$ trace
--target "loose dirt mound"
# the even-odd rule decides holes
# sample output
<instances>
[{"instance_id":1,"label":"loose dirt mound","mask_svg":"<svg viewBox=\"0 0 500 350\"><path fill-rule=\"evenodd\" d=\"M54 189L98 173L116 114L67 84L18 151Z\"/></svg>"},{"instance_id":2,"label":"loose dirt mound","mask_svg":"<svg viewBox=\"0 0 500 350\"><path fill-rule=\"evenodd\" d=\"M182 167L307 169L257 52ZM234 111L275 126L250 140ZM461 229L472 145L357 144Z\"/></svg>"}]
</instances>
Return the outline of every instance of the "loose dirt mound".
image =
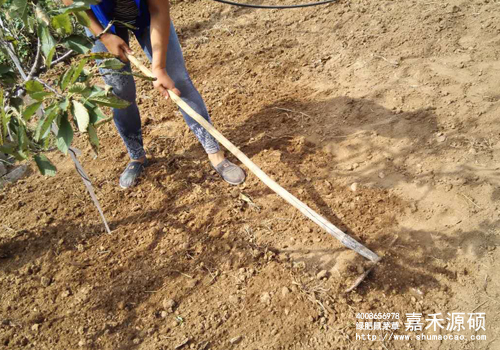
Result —
<instances>
[{"instance_id":1,"label":"loose dirt mound","mask_svg":"<svg viewBox=\"0 0 500 350\"><path fill-rule=\"evenodd\" d=\"M328 6L289 11L248 10L199 0L175 2L172 12L192 78L206 100L216 127L273 178L339 227L384 257L358 290L346 295L343 290L371 265L304 218L250 174L244 186L234 188L222 183L208 164L202 150L171 104L159 98L148 82L138 82L138 100L142 114L146 147L153 161L141 183L129 192L118 189L117 178L128 159L112 124L98 129L103 151L96 160L82 138L76 142L84 152L83 161L114 231L107 235L70 160L55 153L51 157L59 167L57 178L44 179L36 173L1 191L0 266L0 348L65 349L403 349L500 349L499 330L499 266L500 132L499 123L500 35L498 2L488 1L419 2L415 1L342 1ZM384 335L387 331L356 331L357 313L400 313L398 334L417 334L404 331L405 313L431 313L486 312L485 341L356 341L356 333ZM475 333L467 328L459 333L468 337Z\"/></svg>"}]
</instances>

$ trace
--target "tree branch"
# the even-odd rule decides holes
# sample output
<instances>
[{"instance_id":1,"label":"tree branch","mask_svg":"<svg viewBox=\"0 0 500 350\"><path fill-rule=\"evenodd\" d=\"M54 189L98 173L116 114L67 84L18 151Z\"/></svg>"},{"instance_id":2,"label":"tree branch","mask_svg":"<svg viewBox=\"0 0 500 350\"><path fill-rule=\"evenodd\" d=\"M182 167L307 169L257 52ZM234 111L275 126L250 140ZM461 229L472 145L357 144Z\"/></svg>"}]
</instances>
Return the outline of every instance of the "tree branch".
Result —
<instances>
[{"instance_id":1,"label":"tree branch","mask_svg":"<svg viewBox=\"0 0 500 350\"><path fill-rule=\"evenodd\" d=\"M49 90L55 94L59 97L64 97L60 93L47 83L40 79L40 78L37 77L34 79L43 85Z\"/></svg>"},{"instance_id":2,"label":"tree branch","mask_svg":"<svg viewBox=\"0 0 500 350\"><path fill-rule=\"evenodd\" d=\"M64 60L70 56L74 53L72 50L70 50L63 55L55 60L52 61L51 64L52 65L56 64Z\"/></svg>"},{"instance_id":3,"label":"tree branch","mask_svg":"<svg viewBox=\"0 0 500 350\"><path fill-rule=\"evenodd\" d=\"M14 51L13 46L12 44L7 42L2 38L0 38L0 44L5 47L7 52L17 69L22 78L22 79L26 81L27 76L17 56Z\"/></svg>"},{"instance_id":4,"label":"tree branch","mask_svg":"<svg viewBox=\"0 0 500 350\"><path fill-rule=\"evenodd\" d=\"M39 60L41 51L41 43L40 38L38 38L37 43L37 50L35 58L35 60L28 76L26 79L27 81L31 80L33 76L36 72L38 68L39 64Z\"/></svg>"}]
</instances>

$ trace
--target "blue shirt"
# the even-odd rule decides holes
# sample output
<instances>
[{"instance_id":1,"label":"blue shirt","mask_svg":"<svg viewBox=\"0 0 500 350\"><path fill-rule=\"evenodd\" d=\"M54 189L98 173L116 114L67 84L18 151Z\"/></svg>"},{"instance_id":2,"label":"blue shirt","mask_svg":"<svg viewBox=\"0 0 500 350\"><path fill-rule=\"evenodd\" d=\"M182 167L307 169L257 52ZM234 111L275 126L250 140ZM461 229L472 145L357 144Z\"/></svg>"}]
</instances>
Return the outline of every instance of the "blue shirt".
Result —
<instances>
[{"instance_id":1,"label":"blue shirt","mask_svg":"<svg viewBox=\"0 0 500 350\"><path fill-rule=\"evenodd\" d=\"M102 0L99 4L90 6L94 14L104 28L107 26L112 19L115 5L115 0ZM134 33L139 36L140 36L144 30L150 26L150 15L148 7L146 0L134 0L139 10L139 15L137 19L136 27L139 29ZM112 33L116 33L116 29L114 25L110 29Z\"/></svg>"}]
</instances>

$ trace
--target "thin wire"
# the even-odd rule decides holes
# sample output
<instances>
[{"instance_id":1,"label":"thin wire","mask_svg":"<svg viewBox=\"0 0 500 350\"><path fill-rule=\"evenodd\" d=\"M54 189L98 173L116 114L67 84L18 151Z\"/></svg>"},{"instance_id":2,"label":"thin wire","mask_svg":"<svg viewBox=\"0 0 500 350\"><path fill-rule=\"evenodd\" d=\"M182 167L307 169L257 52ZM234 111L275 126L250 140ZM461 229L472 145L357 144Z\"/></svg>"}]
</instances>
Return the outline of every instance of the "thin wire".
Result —
<instances>
[{"instance_id":1,"label":"thin wire","mask_svg":"<svg viewBox=\"0 0 500 350\"><path fill-rule=\"evenodd\" d=\"M213 1L229 5L244 7L252 8L267 9L287 9L300 8L316 6L337 2L339 0L328 0L317 2L309 3L305 3L294 5L265 5L249 4L234 2L226 0L211 0Z\"/></svg>"}]
</instances>

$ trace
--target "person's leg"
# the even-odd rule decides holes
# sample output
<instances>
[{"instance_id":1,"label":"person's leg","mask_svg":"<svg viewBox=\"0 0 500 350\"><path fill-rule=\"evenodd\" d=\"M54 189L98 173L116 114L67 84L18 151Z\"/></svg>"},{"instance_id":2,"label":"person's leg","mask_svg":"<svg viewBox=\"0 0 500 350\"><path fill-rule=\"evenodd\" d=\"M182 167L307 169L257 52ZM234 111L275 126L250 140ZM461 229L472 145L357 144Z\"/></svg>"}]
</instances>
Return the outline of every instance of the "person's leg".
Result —
<instances>
[{"instance_id":1,"label":"person's leg","mask_svg":"<svg viewBox=\"0 0 500 350\"><path fill-rule=\"evenodd\" d=\"M183 56L173 24L170 24L170 35L167 56L166 71L175 83L176 88L180 90L182 99L199 114L205 119L210 122L210 118L204 102L201 96L193 84L185 67ZM217 141L199 124L182 110L180 110L187 124L201 143L207 154L213 154L220 151ZM146 30L141 38L138 38L140 44L149 60L152 61L152 52L149 31Z\"/></svg>"},{"instance_id":2,"label":"person's leg","mask_svg":"<svg viewBox=\"0 0 500 350\"><path fill-rule=\"evenodd\" d=\"M111 69L100 69L100 73L105 75L103 77L105 83L111 87L114 94L123 99L131 103L127 108L119 109L113 108L113 117L115 125L127 149L130 158L135 162L144 163L146 159L143 143L140 116L136 101L136 88L133 76L120 74ZM120 178L120 185L123 187L129 187L133 185L143 169L139 164L129 164ZM107 52L107 49L101 41L97 40L91 52ZM116 33L128 43L128 35L127 31L120 31ZM128 64L121 70L127 72L131 72L130 64ZM90 31L86 30L87 35L91 36Z\"/></svg>"},{"instance_id":3,"label":"person's leg","mask_svg":"<svg viewBox=\"0 0 500 350\"><path fill-rule=\"evenodd\" d=\"M211 122L206 106L201 96L193 84L186 69L182 52L173 23L171 21L170 26L170 33L167 57L166 68L167 72L174 82L176 87L181 93L181 98L192 108L206 120ZM180 109L181 112L187 124L196 136L208 155L210 162L217 172L228 182L232 184L237 184L243 182L245 175L242 169L233 164L226 159L215 138L211 135L198 123L187 114ZM149 30L146 30L138 40L142 48L151 62L152 59L152 51Z\"/></svg>"}]
</instances>

